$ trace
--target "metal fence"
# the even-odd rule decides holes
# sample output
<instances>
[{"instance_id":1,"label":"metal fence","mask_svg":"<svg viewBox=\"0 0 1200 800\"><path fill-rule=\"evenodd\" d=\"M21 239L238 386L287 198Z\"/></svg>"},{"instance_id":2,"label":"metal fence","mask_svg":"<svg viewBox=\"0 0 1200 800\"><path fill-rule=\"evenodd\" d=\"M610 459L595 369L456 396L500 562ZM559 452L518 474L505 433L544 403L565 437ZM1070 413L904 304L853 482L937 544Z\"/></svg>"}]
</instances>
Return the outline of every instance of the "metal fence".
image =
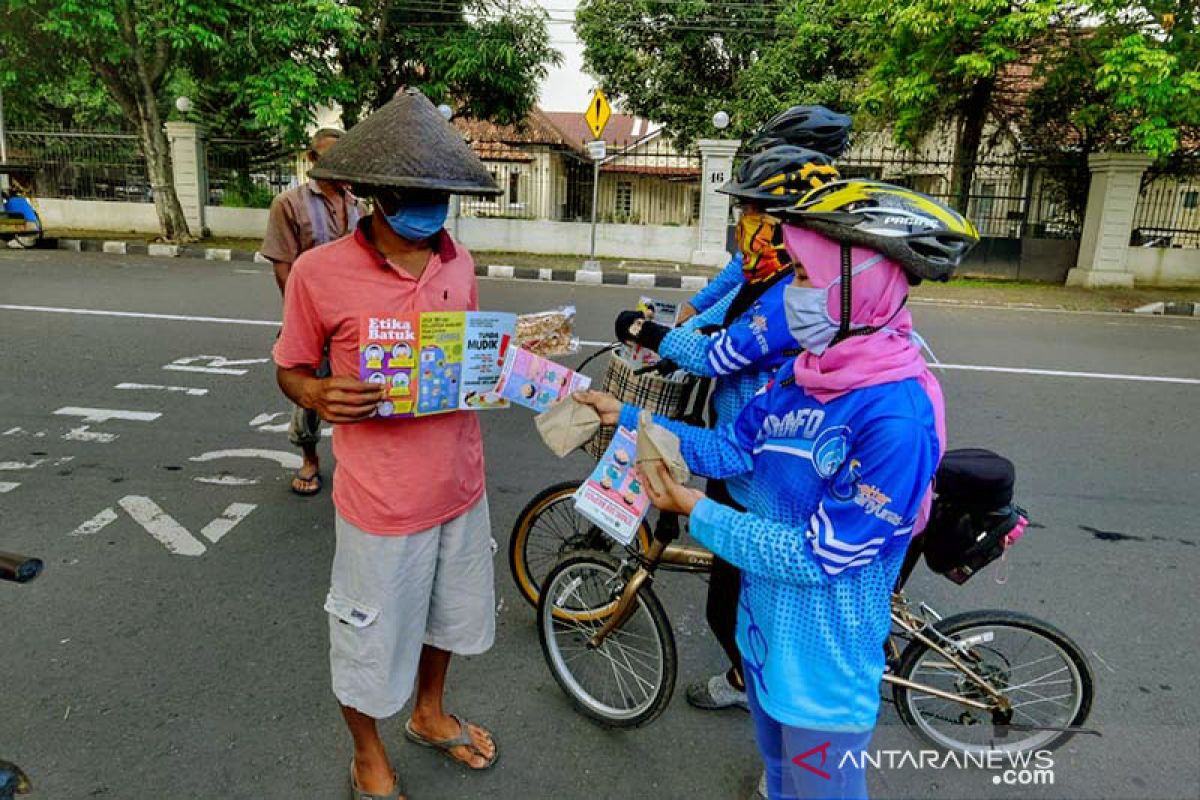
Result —
<instances>
[{"instance_id":1,"label":"metal fence","mask_svg":"<svg viewBox=\"0 0 1200 800\"><path fill-rule=\"evenodd\" d=\"M1200 248L1200 155L1190 155L1172 160L1167 166L1149 170L1145 175L1135 212L1131 244L1146 247Z\"/></svg>"},{"instance_id":2,"label":"metal fence","mask_svg":"<svg viewBox=\"0 0 1200 800\"><path fill-rule=\"evenodd\" d=\"M15 130L6 133L9 162L33 167L33 191L40 197L86 200L100 200L138 202L153 202L153 197L144 159L141 154L136 134L120 132L90 132L43 130Z\"/></svg>"},{"instance_id":3,"label":"metal fence","mask_svg":"<svg viewBox=\"0 0 1200 800\"><path fill-rule=\"evenodd\" d=\"M269 141L241 139L213 138L207 142L208 205L215 206L266 208L276 194L299 184L306 171L302 153Z\"/></svg>"},{"instance_id":4,"label":"metal fence","mask_svg":"<svg viewBox=\"0 0 1200 800\"><path fill-rule=\"evenodd\" d=\"M582 141L577 147L476 142L472 144L503 193L495 198L464 198L460 209L464 216L585 222L591 220L595 166L585 153ZM607 156L600 162L597 220L607 223L672 225L686 226L695 224L699 208L701 160L698 152L678 150L663 138L609 144Z\"/></svg>"},{"instance_id":5,"label":"metal fence","mask_svg":"<svg viewBox=\"0 0 1200 800\"><path fill-rule=\"evenodd\" d=\"M1035 162L1003 142L982 150L977 160L966 207L959 209L973 221L983 236L1011 238L1078 238L1081 230L1080 210L1086 197L1087 177L1086 163L1081 176L1079 164L1066 160L1059 162ZM867 132L856 137L851 148L837 163L843 177L865 177L895 183L928 194L952 206L958 205L952 186L957 160L953 150L953 136L929 136L927 144L916 151L896 145L887 134Z\"/></svg>"}]
</instances>

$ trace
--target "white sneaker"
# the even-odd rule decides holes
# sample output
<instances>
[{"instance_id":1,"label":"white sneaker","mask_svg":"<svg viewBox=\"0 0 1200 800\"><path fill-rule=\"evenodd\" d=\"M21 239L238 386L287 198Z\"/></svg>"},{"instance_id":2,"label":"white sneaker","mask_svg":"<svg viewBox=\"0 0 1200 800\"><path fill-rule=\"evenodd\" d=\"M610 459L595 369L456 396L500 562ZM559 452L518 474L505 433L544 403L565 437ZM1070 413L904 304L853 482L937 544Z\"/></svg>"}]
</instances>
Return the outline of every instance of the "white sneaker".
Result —
<instances>
[{"instance_id":1,"label":"white sneaker","mask_svg":"<svg viewBox=\"0 0 1200 800\"><path fill-rule=\"evenodd\" d=\"M730 683L726 673L722 672L709 678L705 681L697 681L690 685L686 692L687 701L695 707L706 710L713 710L736 707L749 711L749 707L745 691L739 690Z\"/></svg>"},{"instance_id":2,"label":"white sneaker","mask_svg":"<svg viewBox=\"0 0 1200 800\"><path fill-rule=\"evenodd\" d=\"M757 790L757 798L760 800L768 800L767 777L765 768L761 775Z\"/></svg>"}]
</instances>

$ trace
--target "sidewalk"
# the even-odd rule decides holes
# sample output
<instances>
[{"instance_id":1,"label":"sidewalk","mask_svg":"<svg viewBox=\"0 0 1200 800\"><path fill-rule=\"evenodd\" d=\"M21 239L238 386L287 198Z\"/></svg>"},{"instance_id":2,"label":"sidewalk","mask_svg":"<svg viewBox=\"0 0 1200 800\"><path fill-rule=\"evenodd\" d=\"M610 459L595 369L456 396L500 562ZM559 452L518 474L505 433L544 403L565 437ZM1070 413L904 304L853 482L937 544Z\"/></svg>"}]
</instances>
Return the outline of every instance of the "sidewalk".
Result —
<instances>
[{"instance_id":1,"label":"sidewalk","mask_svg":"<svg viewBox=\"0 0 1200 800\"><path fill-rule=\"evenodd\" d=\"M1085 289L1047 284L965 278L942 284L926 282L912 290L914 300L950 304L1088 311L1131 311L1159 302L1173 308L1170 313L1189 315L1188 305L1192 304L1191 314L1200 308L1200 286L1179 288ZM601 273L579 273L584 257L576 255L547 255L475 250L477 274L484 277L634 286L651 290L655 288L699 289L718 269L666 262L600 259ZM259 239L212 238L181 248L155 244L153 235L88 231L48 230L47 238L59 240L56 245L61 249L207 258L211 260L254 261Z\"/></svg>"}]
</instances>

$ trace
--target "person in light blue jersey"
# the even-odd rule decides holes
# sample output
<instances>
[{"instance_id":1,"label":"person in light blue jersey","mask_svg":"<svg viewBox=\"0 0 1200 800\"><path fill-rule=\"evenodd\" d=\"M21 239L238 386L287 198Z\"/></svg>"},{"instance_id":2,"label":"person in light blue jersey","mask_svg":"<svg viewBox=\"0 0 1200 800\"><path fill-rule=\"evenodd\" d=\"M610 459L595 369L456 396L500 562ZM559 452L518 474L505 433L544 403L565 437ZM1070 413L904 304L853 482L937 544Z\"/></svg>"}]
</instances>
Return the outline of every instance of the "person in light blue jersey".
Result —
<instances>
[{"instance_id":1,"label":"person in light blue jersey","mask_svg":"<svg viewBox=\"0 0 1200 800\"><path fill-rule=\"evenodd\" d=\"M665 492L659 493L646 481L652 500L661 510L689 515L691 535L742 571L737 637L769 798L865 798L868 790L860 752L868 746L877 718L891 595L910 539L928 517L931 481L946 443L942 394L912 335L912 318L905 306L910 282L948 276L979 237L970 223L942 204L902 188L861 181L843 181L813 191L785 216L784 241L795 258L795 277L784 293L788 329L803 349L736 418L710 431L655 417L655 421L679 435L684 457L695 473L714 478L751 475L743 511L676 483L663 471ZM637 410L597 391L576 396L595 407L605 423L637 427Z\"/></svg>"}]
</instances>

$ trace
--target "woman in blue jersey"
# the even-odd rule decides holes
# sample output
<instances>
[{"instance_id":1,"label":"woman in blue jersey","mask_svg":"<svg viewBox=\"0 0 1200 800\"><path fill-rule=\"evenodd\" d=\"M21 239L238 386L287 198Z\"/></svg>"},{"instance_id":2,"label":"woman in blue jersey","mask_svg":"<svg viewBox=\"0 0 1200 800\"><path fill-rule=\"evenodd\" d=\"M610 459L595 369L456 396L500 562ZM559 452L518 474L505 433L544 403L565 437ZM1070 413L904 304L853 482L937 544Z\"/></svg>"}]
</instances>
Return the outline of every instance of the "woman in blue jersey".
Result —
<instances>
[{"instance_id":1,"label":"woman in blue jersey","mask_svg":"<svg viewBox=\"0 0 1200 800\"><path fill-rule=\"evenodd\" d=\"M796 278L786 291L787 326L804 350L733 422L707 431L655 418L679 435L686 461L697 474L718 478L752 472L745 512L736 510L666 478L668 491L651 497L660 509L690 515L691 535L743 571L737 637L770 798L861 798L867 794L861 751L868 746L877 717L890 598L910 537L928 511L930 484L945 443L941 392L911 337L912 318L904 306L910 281L947 277L979 236L967 220L934 200L898 187L864 181L841 181L816 189L786 214L785 240L796 259ZM586 392L578 398L593 405L605 421L636 427L636 411L601 393Z\"/></svg>"},{"instance_id":2,"label":"woman in blue jersey","mask_svg":"<svg viewBox=\"0 0 1200 800\"><path fill-rule=\"evenodd\" d=\"M644 318L640 311L624 311L615 322L617 339L649 349L693 375L715 378L711 407L714 422L731 422L783 364L798 354L797 343L788 331L784 311L784 291L793 278L792 259L784 245L781 219L764 212L765 207L794 203L816 188L839 177L831 159L819 152L790 145L776 145L742 162L735 176L719 190L732 196L742 209L736 235L742 272L736 289L692 320L695 324L672 329ZM736 567L717 557L710 576L705 614L711 631L730 659L730 666L690 684L685 695L694 707L711 710L736 706L749 709L735 634L740 580ZM735 476L728 481L709 480L706 491L713 499L740 510L744 506L743 489L747 476Z\"/></svg>"}]
</instances>

